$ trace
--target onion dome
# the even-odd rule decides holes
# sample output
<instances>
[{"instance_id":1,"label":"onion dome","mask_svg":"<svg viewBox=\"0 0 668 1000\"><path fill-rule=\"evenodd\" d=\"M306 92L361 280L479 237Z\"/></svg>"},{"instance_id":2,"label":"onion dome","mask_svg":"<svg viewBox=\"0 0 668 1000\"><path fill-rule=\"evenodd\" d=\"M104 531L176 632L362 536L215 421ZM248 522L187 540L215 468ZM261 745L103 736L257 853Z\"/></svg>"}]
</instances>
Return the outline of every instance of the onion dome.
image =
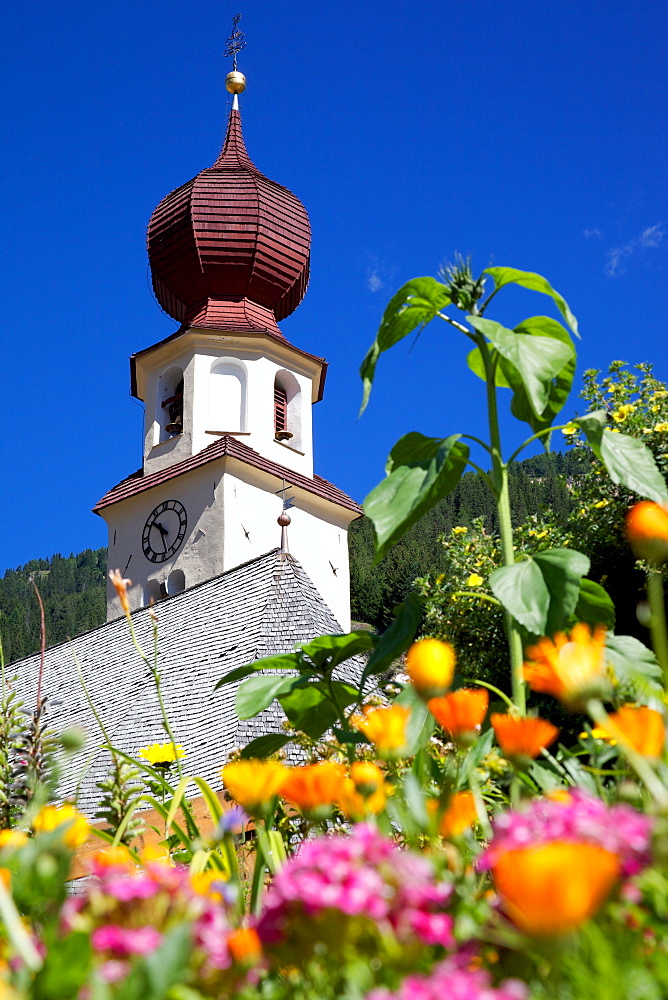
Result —
<instances>
[{"instance_id":1,"label":"onion dome","mask_svg":"<svg viewBox=\"0 0 668 1000\"><path fill-rule=\"evenodd\" d=\"M248 156L242 134L240 115L235 97L222 150L214 164L171 193L155 209L148 225L147 243L154 291L162 309L181 323L181 329L193 326L236 332L266 332L282 338L276 322L293 313L303 297L309 280L310 228L307 212L295 194L261 174Z\"/></svg>"}]
</instances>

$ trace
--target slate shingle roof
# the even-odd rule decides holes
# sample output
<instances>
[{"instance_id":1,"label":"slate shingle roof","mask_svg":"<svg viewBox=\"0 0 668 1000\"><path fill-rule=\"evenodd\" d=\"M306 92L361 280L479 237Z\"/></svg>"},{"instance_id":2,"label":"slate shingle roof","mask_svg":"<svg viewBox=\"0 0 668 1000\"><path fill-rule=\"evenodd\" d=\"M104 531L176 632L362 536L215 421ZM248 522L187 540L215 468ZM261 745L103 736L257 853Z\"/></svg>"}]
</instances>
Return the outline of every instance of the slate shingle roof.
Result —
<instances>
[{"instance_id":1,"label":"slate shingle roof","mask_svg":"<svg viewBox=\"0 0 668 1000\"><path fill-rule=\"evenodd\" d=\"M214 692L215 683L229 670L268 655L292 652L296 643L319 635L341 633L335 618L296 559L273 551L156 605L159 639L159 665L164 699L176 742L182 744L187 755L183 762L185 773L205 778L218 790L221 786L219 772L231 751L263 733L279 730L283 717L278 706L272 706L258 718L240 723L234 709L235 683ZM133 755L148 744L166 742L152 677L131 643L127 622L123 617L47 651L43 689L50 698L49 726L59 732L69 725L80 725L87 734L87 745L63 774L60 791L64 797L73 796L80 780L79 808L92 816L99 798L95 785L108 771L108 754L97 751L103 742L77 675L78 661L90 694L115 746ZM15 662L6 672L28 708L32 707L39 664L38 655ZM150 656L153 640L149 609L141 609L131 616L141 648ZM81 780L82 768L95 753L94 762ZM355 661L348 661L344 673L356 672Z\"/></svg>"},{"instance_id":2,"label":"slate shingle roof","mask_svg":"<svg viewBox=\"0 0 668 1000\"><path fill-rule=\"evenodd\" d=\"M289 469L262 456L258 452L229 435L224 435L190 458L148 475L141 469L127 477L105 494L92 509L97 513L106 507L172 479L207 463L229 456L272 475L280 482L284 480L293 487L301 489L361 515L362 509L359 504L328 481L316 475L311 478Z\"/></svg>"}]
</instances>

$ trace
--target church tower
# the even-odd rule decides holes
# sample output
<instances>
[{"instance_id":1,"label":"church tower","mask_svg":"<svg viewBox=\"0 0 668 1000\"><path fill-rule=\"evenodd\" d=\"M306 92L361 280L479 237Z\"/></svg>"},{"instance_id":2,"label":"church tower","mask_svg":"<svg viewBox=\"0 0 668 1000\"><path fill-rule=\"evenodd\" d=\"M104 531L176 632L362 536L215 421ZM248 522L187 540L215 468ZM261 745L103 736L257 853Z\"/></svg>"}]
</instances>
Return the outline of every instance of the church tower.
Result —
<instances>
[{"instance_id":1,"label":"church tower","mask_svg":"<svg viewBox=\"0 0 668 1000\"><path fill-rule=\"evenodd\" d=\"M311 406L322 398L327 362L291 344L276 325L295 310L305 294L309 278L310 228L306 209L293 193L263 175L249 158L243 139L238 96L245 88L245 78L234 69L225 83L234 98L222 151L213 165L165 197L150 217L147 240L153 287L161 307L181 324L175 333L131 356L131 392L145 404L143 467L109 491L93 509L108 522L108 564L133 580L129 595L132 610L180 593L274 549L279 541L278 517L282 526L282 550L287 554L287 523L290 547L344 631L350 624L347 528L362 511L350 497L314 473ZM122 614L114 589L108 592L108 621Z\"/></svg>"}]
</instances>

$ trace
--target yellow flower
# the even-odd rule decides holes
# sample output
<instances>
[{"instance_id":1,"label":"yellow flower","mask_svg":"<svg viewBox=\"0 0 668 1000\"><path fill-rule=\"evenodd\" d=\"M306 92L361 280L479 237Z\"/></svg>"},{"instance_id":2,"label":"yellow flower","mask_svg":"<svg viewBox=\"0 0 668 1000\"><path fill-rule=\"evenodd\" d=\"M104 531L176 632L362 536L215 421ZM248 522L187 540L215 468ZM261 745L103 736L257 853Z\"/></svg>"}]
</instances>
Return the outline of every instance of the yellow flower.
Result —
<instances>
[{"instance_id":1,"label":"yellow flower","mask_svg":"<svg viewBox=\"0 0 668 1000\"><path fill-rule=\"evenodd\" d=\"M354 728L363 733L376 748L381 757L388 759L401 756L406 747L406 728L410 712L402 706L395 704L389 707L375 707L368 705L362 707L362 715L352 715L349 721Z\"/></svg>"},{"instance_id":2,"label":"yellow flower","mask_svg":"<svg viewBox=\"0 0 668 1000\"><path fill-rule=\"evenodd\" d=\"M13 849L20 848L27 842L28 838L26 833L22 831L9 829L0 830L0 849L6 848Z\"/></svg>"},{"instance_id":3,"label":"yellow flower","mask_svg":"<svg viewBox=\"0 0 668 1000\"><path fill-rule=\"evenodd\" d=\"M595 915L620 877L620 862L618 856L595 844L554 841L544 844L512 849L500 855L492 869L493 879L505 912L521 931L532 936L545 937L562 935L574 930Z\"/></svg>"},{"instance_id":4,"label":"yellow flower","mask_svg":"<svg viewBox=\"0 0 668 1000\"><path fill-rule=\"evenodd\" d=\"M474 587L480 586L484 582L482 577L479 574L471 573L466 582L467 586Z\"/></svg>"},{"instance_id":5,"label":"yellow flower","mask_svg":"<svg viewBox=\"0 0 668 1000\"><path fill-rule=\"evenodd\" d=\"M436 582L437 584L441 584L445 578L445 574L441 573L442 574L437 575L435 583Z\"/></svg>"},{"instance_id":6,"label":"yellow flower","mask_svg":"<svg viewBox=\"0 0 668 1000\"><path fill-rule=\"evenodd\" d=\"M124 579L121 574L119 569L109 571L109 578L117 593L123 610L126 615L130 613L128 597L127 596L127 587L133 583L130 579Z\"/></svg>"},{"instance_id":7,"label":"yellow flower","mask_svg":"<svg viewBox=\"0 0 668 1000\"><path fill-rule=\"evenodd\" d=\"M139 751L139 755L155 767L160 768L167 768L178 759L185 757L185 752L180 744L173 744L170 742L162 744L155 743L144 748Z\"/></svg>"},{"instance_id":8,"label":"yellow flower","mask_svg":"<svg viewBox=\"0 0 668 1000\"><path fill-rule=\"evenodd\" d=\"M541 638L535 646L529 647L526 651L527 660L524 665L524 677L534 691L552 694L568 707L576 711L581 710L588 698L605 696L610 687L605 657L605 626L600 625L592 632L586 623L577 623L569 635L557 633L553 639Z\"/></svg>"},{"instance_id":9,"label":"yellow flower","mask_svg":"<svg viewBox=\"0 0 668 1000\"><path fill-rule=\"evenodd\" d=\"M382 811L385 805L387 796L390 790L386 785L383 772L377 765L371 762L357 761L351 765L351 777L345 779L340 789L339 798L339 804L346 817L354 821L360 821L370 814L374 815Z\"/></svg>"},{"instance_id":10,"label":"yellow flower","mask_svg":"<svg viewBox=\"0 0 668 1000\"><path fill-rule=\"evenodd\" d=\"M207 897L213 901L220 903L224 901L224 886L227 881L221 871L217 869L207 869L206 871L190 876L190 884L194 892L200 895Z\"/></svg>"},{"instance_id":11,"label":"yellow flower","mask_svg":"<svg viewBox=\"0 0 668 1000\"><path fill-rule=\"evenodd\" d=\"M277 761L253 759L235 761L225 766L222 771L223 782L234 800L251 812L262 810L271 803L272 799L277 796L289 770Z\"/></svg>"},{"instance_id":12,"label":"yellow flower","mask_svg":"<svg viewBox=\"0 0 668 1000\"><path fill-rule=\"evenodd\" d=\"M660 433L664 433L668 432L668 422L659 422L654 427L654 431Z\"/></svg>"},{"instance_id":13,"label":"yellow flower","mask_svg":"<svg viewBox=\"0 0 668 1000\"><path fill-rule=\"evenodd\" d=\"M89 833L89 826L86 819L73 805L66 803L61 806L49 805L43 806L34 818L33 823L33 828L36 833L44 833L53 831L63 827L62 838L65 845L73 849L79 847L87 840Z\"/></svg>"},{"instance_id":14,"label":"yellow flower","mask_svg":"<svg viewBox=\"0 0 668 1000\"><path fill-rule=\"evenodd\" d=\"M406 655L406 670L413 685L419 694L425 698L436 697L446 692L452 683L456 658L454 649L449 643L430 638L425 638L412 644Z\"/></svg>"},{"instance_id":15,"label":"yellow flower","mask_svg":"<svg viewBox=\"0 0 668 1000\"><path fill-rule=\"evenodd\" d=\"M468 529L467 527L463 526L452 527L452 533L456 535L467 533Z\"/></svg>"},{"instance_id":16,"label":"yellow flower","mask_svg":"<svg viewBox=\"0 0 668 1000\"><path fill-rule=\"evenodd\" d=\"M637 406L633 404L623 404L616 410L611 412L612 419L617 423L621 422L628 416L636 410Z\"/></svg>"},{"instance_id":17,"label":"yellow flower","mask_svg":"<svg viewBox=\"0 0 668 1000\"><path fill-rule=\"evenodd\" d=\"M547 536L548 534L547 530L544 530L536 534L537 539L541 539Z\"/></svg>"},{"instance_id":18,"label":"yellow flower","mask_svg":"<svg viewBox=\"0 0 668 1000\"><path fill-rule=\"evenodd\" d=\"M606 499L604 499L592 505L597 509L600 509L605 507L608 506L610 501Z\"/></svg>"},{"instance_id":19,"label":"yellow flower","mask_svg":"<svg viewBox=\"0 0 668 1000\"><path fill-rule=\"evenodd\" d=\"M562 429L562 433L567 436L573 435L578 432L578 428L573 424L569 424Z\"/></svg>"}]
</instances>

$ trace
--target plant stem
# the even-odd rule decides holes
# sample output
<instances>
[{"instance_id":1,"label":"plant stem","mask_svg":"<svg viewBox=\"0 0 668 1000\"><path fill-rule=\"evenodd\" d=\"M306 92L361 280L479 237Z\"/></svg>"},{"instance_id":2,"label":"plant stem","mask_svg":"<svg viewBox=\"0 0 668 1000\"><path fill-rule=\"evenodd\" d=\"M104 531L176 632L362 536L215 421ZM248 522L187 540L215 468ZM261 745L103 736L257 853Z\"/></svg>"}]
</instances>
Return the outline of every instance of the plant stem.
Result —
<instances>
[{"instance_id":1,"label":"plant stem","mask_svg":"<svg viewBox=\"0 0 668 1000\"><path fill-rule=\"evenodd\" d=\"M480 334L477 338L485 369L489 428L494 479L497 493L496 498L500 536L502 560L505 566L512 566L515 562L515 556L509 496L508 469L502 457L495 383L496 366L484 337ZM523 715L526 709L525 685L523 675L523 653L521 637L516 624L509 612L504 609L504 621L509 647L511 667L511 679L513 702Z\"/></svg>"},{"instance_id":2,"label":"plant stem","mask_svg":"<svg viewBox=\"0 0 668 1000\"><path fill-rule=\"evenodd\" d=\"M668 693L668 637L666 625L663 579L660 570L654 568L649 571L647 581L647 591L650 608L650 620L649 625L654 651L663 673L664 688Z\"/></svg>"}]
</instances>

